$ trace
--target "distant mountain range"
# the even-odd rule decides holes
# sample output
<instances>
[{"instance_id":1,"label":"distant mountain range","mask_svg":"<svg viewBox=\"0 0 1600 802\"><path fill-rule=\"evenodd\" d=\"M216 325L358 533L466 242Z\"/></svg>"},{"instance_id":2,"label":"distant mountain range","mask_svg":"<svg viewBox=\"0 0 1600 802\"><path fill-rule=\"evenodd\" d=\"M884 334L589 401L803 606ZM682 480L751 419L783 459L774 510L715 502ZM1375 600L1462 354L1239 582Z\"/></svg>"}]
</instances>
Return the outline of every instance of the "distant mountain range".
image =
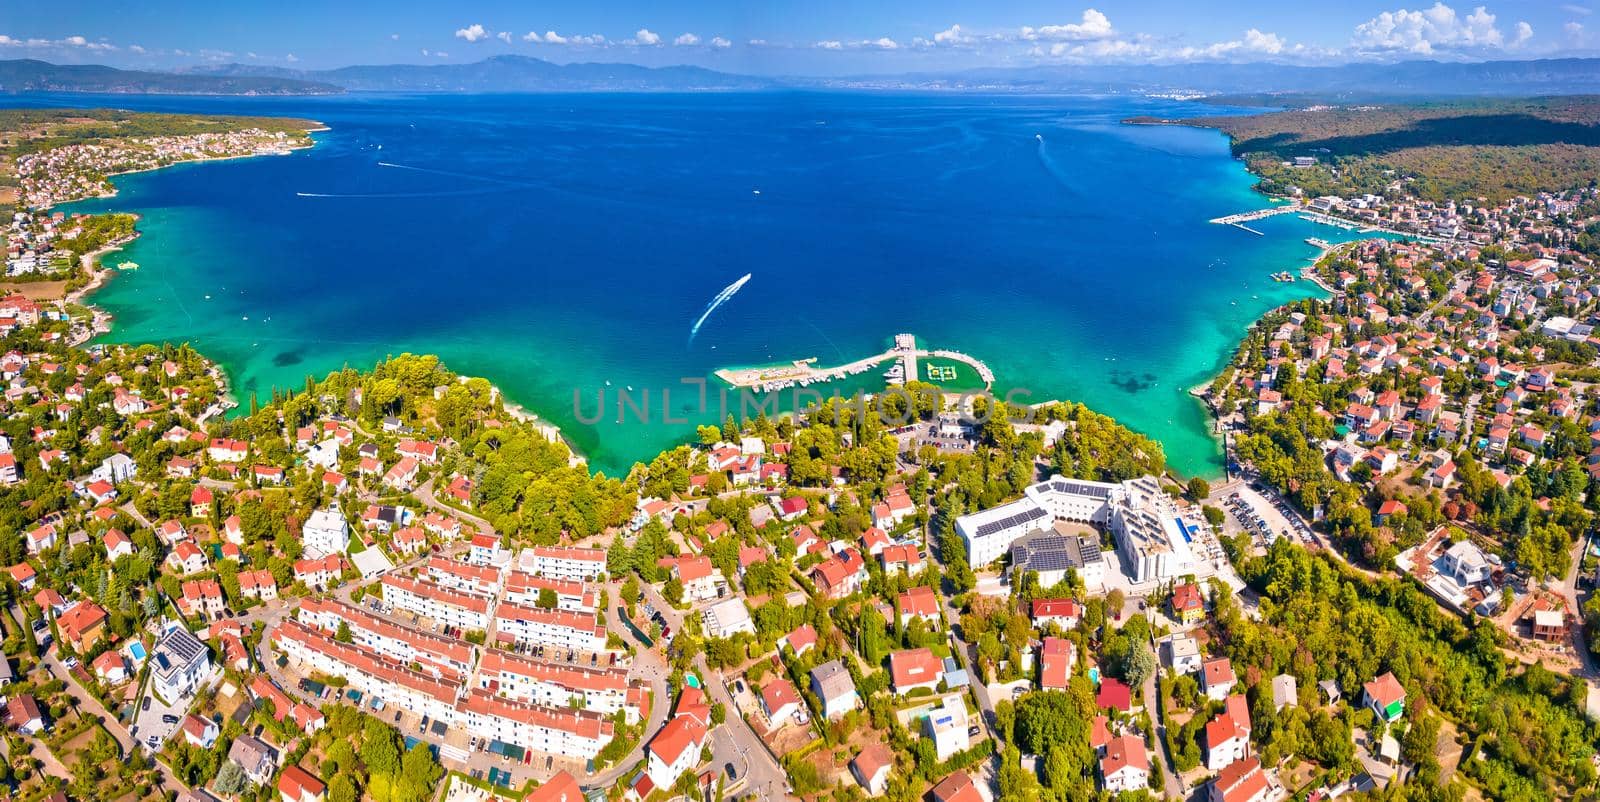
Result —
<instances>
[{"instance_id":1,"label":"distant mountain range","mask_svg":"<svg viewBox=\"0 0 1600 802\"><path fill-rule=\"evenodd\" d=\"M770 79L724 73L693 66L648 67L622 63L583 63L559 64L527 56L503 55L468 64L351 66L329 70L309 71L235 64L190 69L182 74L200 77L232 77L265 76L334 85L350 91L443 92L453 93L506 92L615 91L638 92L663 91L722 91L770 89L776 84Z\"/></svg>"},{"instance_id":2,"label":"distant mountain range","mask_svg":"<svg viewBox=\"0 0 1600 802\"><path fill-rule=\"evenodd\" d=\"M324 71L237 64L195 67L171 73L121 70L108 67L55 65L33 60L0 61L0 92L50 91L173 94L323 94L351 91L466 93L484 92L679 91L738 91L835 88L1132 94L1270 95L1303 94L1325 97L1409 97L1479 95L1545 95L1600 93L1600 59L1579 58L1463 63L1429 61L1313 67L1270 64L1193 63L1166 65L1041 66L833 78L746 76L690 66L650 67L619 63L555 63L527 56L503 55L468 64L351 66Z\"/></svg>"},{"instance_id":3,"label":"distant mountain range","mask_svg":"<svg viewBox=\"0 0 1600 802\"><path fill-rule=\"evenodd\" d=\"M41 92L72 92L134 94L298 95L333 94L344 92L342 88L334 85L284 77L253 75L201 75L125 70L95 65L58 65L36 60L0 60L0 93Z\"/></svg>"},{"instance_id":4,"label":"distant mountain range","mask_svg":"<svg viewBox=\"0 0 1600 802\"><path fill-rule=\"evenodd\" d=\"M943 81L948 85L972 88L1003 88L1011 91L1136 92L1180 92L1242 94L1312 93L1405 96L1580 94L1600 92L1600 58L1567 58L1517 61L1459 62L1413 61L1384 64L1358 63L1319 67L1266 64L1193 63L1162 65L1041 66L1018 68L981 68L948 75L907 75L895 79L901 83Z\"/></svg>"}]
</instances>

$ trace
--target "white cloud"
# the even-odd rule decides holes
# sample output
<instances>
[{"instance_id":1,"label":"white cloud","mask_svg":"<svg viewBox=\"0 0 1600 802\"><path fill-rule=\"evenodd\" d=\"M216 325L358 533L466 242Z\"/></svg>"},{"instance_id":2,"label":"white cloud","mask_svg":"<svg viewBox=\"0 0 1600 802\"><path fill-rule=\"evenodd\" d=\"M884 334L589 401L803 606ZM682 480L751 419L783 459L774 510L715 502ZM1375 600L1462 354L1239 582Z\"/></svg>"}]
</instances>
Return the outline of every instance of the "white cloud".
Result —
<instances>
[{"instance_id":1,"label":"white cloud","mask_svg":"<svg viewBox=\"0 0 1600 802\"><path fill-rule=\"evenodd\" d=\"M1570 4L1564 4L1559 8L1565 12L1581 16L1588 16L1593 13L1593 9L1581 5L1569 3Z\"/></svg>"},{"instance_id":2,"label":"white cloud","mask_svg":"<svg viewBox=\"0 0 1600 802\"><path fill-rule=\"evenodd\" d=\"M1466 50L1500 48L1506 45L1505 37L1496 24L1496 16L1480 5L1464 17L1442 2L1437 2L1427 10L1411 11L1404 9L1384 12L1355 28L1352 46L1361 51L1394 51L1422 55L1431 54L1438 50ZM1520 44L1532 36L1531 26L1518 22L1512 46Z\"/></svg>"},{"instance_id":3,"label":"white cloud","mask_svg":"<svg viewBox=\"0 0 1600 802\"><path fill-rule=\"evenodd\" d=\"M1244 41L1245 49L1251 52L1270 54L1278 54L1282 52L1286 43L1281 37L1274 33L1265 33L1253 28L1246 32Z\"/></svg>"},{"instance_id":4,"label":"white cloud","mask_svg":"<svg viewBox=\"0 0 1600 802\"><path fill-rule=\"evenodd\" d=\"M1581 38L1584 32L1584 28L1583 24L1575 21L1569 21L1563 27L1564 31L1571 36L1575 38Z\"/></svg>"},{"instance_id":5,"label":"white cloud","mask_svg":"<svg viewBox=\"0 0 1600 802\"><path fill-rule=\"evenodd\" d=\"M512 35L510 32L502 31L495 34L496 38L505 43L509 44L512 40Z\"/></svg>"},{"instance_id":6,"label":"white cloud","mask_svg":"<svg viewBox=\"0 0 1600 802\"><path fill-rule=\"evenodd\" d=\"M6 35L0 34L0 47L21 47L33 49L45 49L76 48L94 51L107 51L118 50L117 46L105 41L92 41L82 36L74 35L55 40L34 37L25 39L19 39ZM141 49L135 52L145 52Z\"/></svg>"},{"instance_id":7,"label":"white cloud","mask_svg":"<svg viewBox=\"0 0 1600 802\"><path fill-rule=\"evenodd\" d=\"M456 30L454 36L470 43L474 43L487 38L489 34L483 25L475 23L467 27Z\"/></svg>"},{"instance_id":8,"label":"white cloud","mask_svg":"<svg viewBox=\"0 0 1600 802\"><path fill-rule=\"evenodd\" d=\"M144 54L147 52L145 48L137 44L133 44L128 47L129 51L136 54Z\"/></svg>"},{"instance_id":9,"label":"white cloud","mask_svg":"<svg viewBox=\"0 0 1600 802\"><path fill-rule=\"evenodd\" d=\"M661 39L659 35L646 28L641 28L636 33L631 43L644 46L655 46L660 44Z\"/></svg>"},{"instance_id":10,"label":"white cloud","mask_svg":"<svg viewBox=\"0 0 1600 802\"><path fill-rule=\"evenodd\" d=\"M389 36L392 41L398 41L400 38L400 34L394 33Z\"/></svg>"},{"instance_id":11,"label":"white cloud","mask_svg":"<svg viewBox=\"0 0 1600 802\"><path fill-rule=\"evenodd\" d=\"M959 24L953 24L948 29L935 33L932 40L935 44L956 46L968 44L974 41L974 37L964 32Z\"/></svg>"},{"instance_id":12,"label":"white cloud","mask_svg":"<svg viewBox=\"0 0 1600 802\"><path fill-rule=\"evenodd\" d=\"M694 46L700 44L700 38L695 34L686 32L675 38L673 44L676 46Z\"/></svg>"},{"instance_id":13,"label":"white cloud","mask_svg":"<svg viewBox=\"0 0 1600 802\"><path fill-rule=\"evenodd\" d=\"M756 38L748 40L747 45L754 47L764 47L769 45L768 41L764 39Z\"/></svg>"},{"instance_id":14,"label":"white cloud","mask_svg":"<svg viewBox=\"0 0 1600 802\"><path fill-rule=\"evenodd\" d=\"M863 47L886 50L893 50L899 48L899 44L893 39L886 37L882 37L874 40L867 40L860 43Z\"/></svg>"},{"instance_id":15,"label":"white cloud","mask_svg":"<svg viewBox=\"0 0 1600 802\"><path fill-rule=\"evenodd\" d=\"M1091 8L1082 12L1081 22L1056 25L1048 25L1037 28L1025 27L1021 29L1021 37L1026 40L1079 41L1107 39L1111 38L1115 32L1107 16L1098 10Z\"/></svg>"},{"instance_id":16,"label":"white cloud","mask_svg":"<svg viewBox=\"0 0 1600 802\"><path fill-rule=\"evenodd\" d=\"M294 53L290 53L285 56L285 60L289 63L296 63L300 60Z\"/></svg>"},{"instance_id":17,"label":"white cloud","mask_svg":"<svg viewBox=\"0 0 1600 802\"><path fill-rule=\"evenodd\" d=\"M718 35L712 39L710 43L713 48L720 49L726 49L731 47L731 41Z\"/></svg>"},{"instance_id":18,"label":"white cloud","mask_svg":"<svg viewBox=\"0 0 1600 802\"><path fill-rule=\"evenodd\" d=\"M815 44L815 47L822 49L833 50L840 50L843 46L841 42L836 40L829 40L825 41L820 41Z\"/></svg>"}]
</instances>

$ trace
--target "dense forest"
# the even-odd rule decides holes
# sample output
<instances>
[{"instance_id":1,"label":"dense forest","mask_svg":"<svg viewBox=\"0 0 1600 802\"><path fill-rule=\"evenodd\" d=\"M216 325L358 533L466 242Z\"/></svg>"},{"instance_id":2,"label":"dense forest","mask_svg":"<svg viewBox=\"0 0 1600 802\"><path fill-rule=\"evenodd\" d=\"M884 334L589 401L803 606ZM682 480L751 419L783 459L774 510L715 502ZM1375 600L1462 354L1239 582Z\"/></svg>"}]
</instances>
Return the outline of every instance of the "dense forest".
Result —
<instances>
[{"instance_id":1,"label":"dense forest","mask_svg":"<svg viewBox=\"0 0 1600 802\"><path fill-rule=\"evenodd\" d=\"M1590 185L1600 173L1600 96L1574 96L1557 98L1499 99L1403 104L1316 106L1256 115L1203 117L1183 120L1134 119L1137 123L1169 122L1219 129L1231 137L1234 154L1247 161L1269 191L1281 191L1293 184L1309 195L1365 193L1383 194L1394 181L1409 179L1412 193L1426 200L1484 197L1491 200ZM1291 168L1283 165L1297 156L1316 156L1320 162L1314 167Z\"/></svg>"}]
</instances>

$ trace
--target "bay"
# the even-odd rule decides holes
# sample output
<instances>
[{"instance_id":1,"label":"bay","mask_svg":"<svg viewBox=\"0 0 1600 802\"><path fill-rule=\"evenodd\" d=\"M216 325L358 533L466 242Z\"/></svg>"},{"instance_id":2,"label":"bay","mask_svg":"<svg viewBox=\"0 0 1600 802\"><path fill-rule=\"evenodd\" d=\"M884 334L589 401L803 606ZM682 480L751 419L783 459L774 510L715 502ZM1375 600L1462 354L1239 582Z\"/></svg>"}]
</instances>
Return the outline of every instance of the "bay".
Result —
<instances>
[{"instance_id":1,"label":"bay","mask_svg":"<svg viewBox=\"0 0 1600 802\"><path fill-rule=\"evenodd\" d=\"M351 95L327 98L22 97L6 104L117 106L145 110L304 116L326 123L315 148L290 155L188 165L118 178L119 196L65 206L66 211L133 211L144 236L108 262L136 261L91 299L116 317L109 342L187 341L221 363L241 401L347 365L364 369L390 353L437 353L458 373L486 376L521 404L557 425L596 468L613 475L692 435L694 423L719 422L715 369L815 357L823 364L848 362L885 349L897 332L979 357L996 372L999 390L1024 389L1029 400L1077 400L1161 441L1174 470L1205 476L1220 474L1220 452L1202 407L1185 392L1221 369L1251 321L1275 305L1319 292L1307 283L1273 283L1270 273L1300 268L1316 251L1303 240L1351 235L1285 215L1251 224L1263 237L1207 220L1268 205L1218 132L1187 128L1122 125L1126 116L1189 116L1218 110L1159 99L928 94L774 93L670 95ZM650 397L650 421L615 423L618 393ZM747 273L751 280L709 315L692 341L689 330L719 291ZM875 371L842 388L883 386ZM688 380L708 382L705 412ZM584 423L604 393L602 422Z\"/></svg>"}]
</instances>

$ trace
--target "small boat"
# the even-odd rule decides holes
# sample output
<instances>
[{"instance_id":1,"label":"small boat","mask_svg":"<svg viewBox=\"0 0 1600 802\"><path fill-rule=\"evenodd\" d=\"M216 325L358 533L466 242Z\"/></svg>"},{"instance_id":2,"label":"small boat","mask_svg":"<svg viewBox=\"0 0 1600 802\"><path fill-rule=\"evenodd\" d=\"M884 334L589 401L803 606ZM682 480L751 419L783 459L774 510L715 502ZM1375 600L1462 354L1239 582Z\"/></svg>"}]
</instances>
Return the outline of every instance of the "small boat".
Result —
<instances>
[{"instance_id":1,"label":"small boat","mask_svg":"<svg viewBox=\"0 0 1600 802\"><path fill-rule=\"evenodd\" d=\"M136 270L140 267L137 263L130 261L124 261L117 265L118 269L123 270Z\"/></svg>"}]
</instances>

